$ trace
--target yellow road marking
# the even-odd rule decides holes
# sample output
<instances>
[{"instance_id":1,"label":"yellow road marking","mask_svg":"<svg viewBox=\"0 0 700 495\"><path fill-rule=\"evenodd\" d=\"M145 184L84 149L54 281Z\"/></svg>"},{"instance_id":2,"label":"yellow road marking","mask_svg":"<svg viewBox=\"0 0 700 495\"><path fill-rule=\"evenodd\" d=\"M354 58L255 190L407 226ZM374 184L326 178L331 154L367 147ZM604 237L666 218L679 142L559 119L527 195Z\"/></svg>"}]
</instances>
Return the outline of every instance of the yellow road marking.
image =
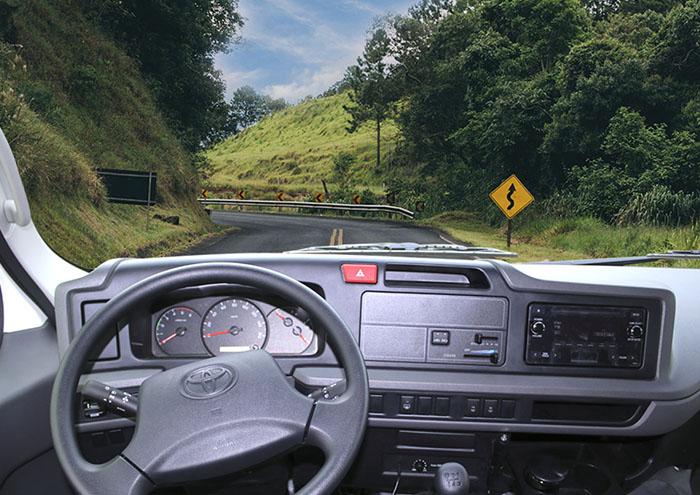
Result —
<instances>
[{"instance_id":1,"label":"yellow road marking","mask_svg":"<svg viewBox=\"0 0 700 495\"><path fill-rule=\"evenodd\" d=\"M341 228L342 229L338 229L337 245L342 245L343 243L343 229Z\"/></svg>"},{"instance_id":2,"label":"yellow road marking","mask_svg":"<svg viewBox=\"0 0 700 495\"><path fill-rule=\"evenodd\" d=\"M330 243L329 244L330 246L334 246L337 233L337 229L333 229L330 239Z\"/></svg>"}]
</instances>

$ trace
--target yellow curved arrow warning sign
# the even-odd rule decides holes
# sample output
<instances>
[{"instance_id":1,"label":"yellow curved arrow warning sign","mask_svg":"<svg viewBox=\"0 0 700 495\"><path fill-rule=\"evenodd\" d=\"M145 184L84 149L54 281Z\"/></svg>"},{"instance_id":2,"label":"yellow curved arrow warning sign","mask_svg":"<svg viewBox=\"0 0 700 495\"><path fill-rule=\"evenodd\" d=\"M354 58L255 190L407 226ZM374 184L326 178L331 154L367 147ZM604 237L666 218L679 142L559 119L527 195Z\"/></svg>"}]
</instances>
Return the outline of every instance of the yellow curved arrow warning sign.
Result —
<instances>
[{"instance_id":1,"label":"yellow curved arrow warning sign","mask_svg":"<svg viewBox=\"0 0 700 495\"><path fill-rule=\"evenodd\" d=\"M490 193L490 197L507 217L509 219L513 218L534 200L533 196L517 177L514 173L500 185Z\"/></svg>"}]
</instances>

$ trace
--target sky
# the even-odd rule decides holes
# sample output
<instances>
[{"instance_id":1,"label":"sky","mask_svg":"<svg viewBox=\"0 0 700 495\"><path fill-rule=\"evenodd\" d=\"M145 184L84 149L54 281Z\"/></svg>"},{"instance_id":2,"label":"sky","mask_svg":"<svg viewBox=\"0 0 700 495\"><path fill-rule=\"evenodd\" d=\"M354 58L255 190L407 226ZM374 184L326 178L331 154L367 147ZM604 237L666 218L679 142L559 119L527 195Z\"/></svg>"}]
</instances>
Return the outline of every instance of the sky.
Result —
<instances>
[{"instance_id":1,"label":"sky","mask_svg":"<svg viewBox=\"0 0 700 495\"><path fill-rule=\"evenodd\" d=\"M244 85L251 85L259 94L267 94L275 98L283 98L293 104L309 95L316 96L342 78L346 67L355 63L363 48L367 32L375 18L389 12L403 14L418 0L239 0L239 10L245 19L245 24L239 33L242 38L240 43L232 46L230 52L216 55L215 64L227 85L226 96L228 101L236 89Z\"/></svg>"}]
</instances>

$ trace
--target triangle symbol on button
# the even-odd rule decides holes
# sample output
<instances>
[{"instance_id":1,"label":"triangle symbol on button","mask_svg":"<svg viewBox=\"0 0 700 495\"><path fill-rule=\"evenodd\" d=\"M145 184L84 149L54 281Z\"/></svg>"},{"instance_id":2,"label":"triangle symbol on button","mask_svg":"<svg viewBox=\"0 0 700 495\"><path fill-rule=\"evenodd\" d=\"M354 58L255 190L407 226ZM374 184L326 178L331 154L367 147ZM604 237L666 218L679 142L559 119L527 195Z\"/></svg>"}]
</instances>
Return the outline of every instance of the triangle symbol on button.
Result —
<instances>
[{"instance_id":1,"label":"triangle symbol on button","mask_svg":"<svg viewBox=\"0 0 700 495\"><path fill-rule=\"evenodd\" d=\"M358 269L357 274L356 272L356 277L360 277L364 278L365 276L365 275L362 270L363 269Z\"/></svg>"}]
</instances>

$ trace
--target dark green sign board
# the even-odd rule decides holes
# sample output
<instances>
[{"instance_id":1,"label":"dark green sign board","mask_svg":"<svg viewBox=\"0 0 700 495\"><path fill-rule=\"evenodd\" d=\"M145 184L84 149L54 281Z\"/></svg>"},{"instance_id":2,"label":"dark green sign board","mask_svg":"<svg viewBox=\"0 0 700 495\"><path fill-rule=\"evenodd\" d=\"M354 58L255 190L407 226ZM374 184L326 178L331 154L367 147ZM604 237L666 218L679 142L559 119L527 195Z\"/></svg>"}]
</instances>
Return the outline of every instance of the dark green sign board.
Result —
<instances>
[{"instance_id":1,"label":"dark green sign board","mask_svg":"<svg viewBox=\"0 0 700 495\"><path fill-rule=\"evenodd\" d=\"M109 202L127 204L134 204L138 205L151 206L155 205L156 200L157 182L157 173L153 172L147 172L126 170L108 169L97 169L96 171L107 189L107 198Z\"/></svg>"}]
</instances>

